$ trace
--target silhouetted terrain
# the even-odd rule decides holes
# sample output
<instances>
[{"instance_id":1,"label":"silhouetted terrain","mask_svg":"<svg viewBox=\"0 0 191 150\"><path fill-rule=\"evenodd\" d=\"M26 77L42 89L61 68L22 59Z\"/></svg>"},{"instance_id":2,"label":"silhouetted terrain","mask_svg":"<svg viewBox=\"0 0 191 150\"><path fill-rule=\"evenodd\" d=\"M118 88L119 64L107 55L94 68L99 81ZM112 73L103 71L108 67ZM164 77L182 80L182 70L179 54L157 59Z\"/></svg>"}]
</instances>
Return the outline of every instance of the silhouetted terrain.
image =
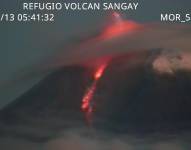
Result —
<instances>
[{"instance_id":1,"label":"silhouetted terrain","mask_svg":"<svg viewBox=\"0 0 191 150\"><path fill-rule=\"evenodd\" d=\"M103 76L100 80L93 98L95 109L92 116L92 124L90 128L93 128L97 130L110 131L107 133L134 133L138 134L147 133L153 133L158 132L163 133L185 131L189 131L191 128L190 120L191 122L191 73L182 71L177 71L174 75L160 74L154 71L151 65L152 61L153 60L147 61L150 56L150 52L144 52L146 53L134 54L130 54L114 58L106 69ZM84 114L80 109L82 97L93 80L92 74L92 70L82 66L69 66L60 69L48 76L30 90L6 107L0 112L1 121L1 126L0 130L1 136L10 137L15 137L27 139L34 141L42 142L53 138L62 131L72 128L88 128Z\"/></svg>"}]
</instances>

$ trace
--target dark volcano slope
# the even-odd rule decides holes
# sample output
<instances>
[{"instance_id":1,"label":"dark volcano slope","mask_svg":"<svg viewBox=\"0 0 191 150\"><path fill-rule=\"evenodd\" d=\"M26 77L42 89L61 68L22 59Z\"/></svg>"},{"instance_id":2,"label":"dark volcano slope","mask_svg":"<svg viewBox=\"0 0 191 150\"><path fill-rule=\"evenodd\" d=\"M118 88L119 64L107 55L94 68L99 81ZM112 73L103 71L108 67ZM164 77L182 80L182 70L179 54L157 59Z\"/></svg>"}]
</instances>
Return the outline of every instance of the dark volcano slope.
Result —
<instances>
[{"instance_id":1,"label":"dark volcano slope","mask_svg":"<svg viewBox=\"0 0 191 150\"><path fill-rule=\"evenodd\" d=\"M8 122L16 121L17 117L25 116L30 115L28 116L47 115L52 115L50 114L58 115L64 111L79 111L81 103L80 99L81 99L88 84L88 82L91 82L91 77L87 76L87 71L82 67L66 67L62 69L57 71L56 72L51 74L31 89L8 106L3 110L1 112L1 117L4 117L3 121Z\"/></svg>"},{"instance_id":2,"label":"dark volcano slope","mask_svg":"<svg viewBox=\"0 0 191 150\"><path fill-rule=\"evenodd\" d=\"M126 131L133 132L174 132L186 130L191 129L191 73L184 71L178 71L173 75L163 74L158 74L152 69L151 64L145 63L141 61L137 63L133 63L130 61L126 64L123 59L114 61L107 70L98 87L97 93L97 97L94 98L97 106L97 109L94 116L96 120L100 120L100 124L95 122L95 124L102 127L103 126L114 131L115 130L122 133Z\"/></svg>"},{"instance_id":3,"label":"dark volcano slope","mask_svg":"<svg viewBox=\"0 0 191 150\"><path fill-rule=\"evenodd\" d=\"M84 67L76 66L71 66L69 67L65 67L49 75L44 79L23 95L15 100L15 101L0 111L0 131L1 135L14 136L22 137L40 141L45 139L51 137L56 134L59 130L71 127L85 125L83 113L80 111L81 100L87 87L92 81L90 74Z\"/></svg>"},{"instance_id":4,"label":"dark volcano slope","mask_svg":"<svg viewBox=\"0 0 191 150\"><path fill-rule=\"evenodd\" d=\"M154 72L147 61L148 55L141 54L132 56L118 57L112 60L106 70L104 74L97 84L97 89L93 98L93 102L95 106L92 118L92 126L98 129L102 129L113 132L132 132L136 131L137 133L158 131L159 132L165 131L166 132L171 131L175 132L183 130L191 130L191 73L185 72L178 72L172 76L166 75L160 75ZM1 126L1 135L12 135L26 138L42 140L53 136L60 131L68 128L86 126L84 115L80 108L82 98L88 86L93 82L92 71L82 67L65 67L51 74L30 90L0 112Z\"/></svg>"}]
</instances>

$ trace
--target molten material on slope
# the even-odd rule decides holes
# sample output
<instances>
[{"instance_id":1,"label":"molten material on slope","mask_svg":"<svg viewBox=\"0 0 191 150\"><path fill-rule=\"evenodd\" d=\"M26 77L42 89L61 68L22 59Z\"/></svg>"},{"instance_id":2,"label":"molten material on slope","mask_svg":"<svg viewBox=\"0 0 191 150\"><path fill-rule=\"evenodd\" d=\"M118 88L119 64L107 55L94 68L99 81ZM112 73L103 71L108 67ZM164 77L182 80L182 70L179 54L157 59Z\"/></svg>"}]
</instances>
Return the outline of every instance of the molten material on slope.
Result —
<instances>
[{"instance_id":1,"label":"molten material on slope","mask_svg":"<svg viewBox=\"0 0 191 150\"><path fill-rule=\"evenodd\" d=\"M130 21L124 21L119 13L115 12L113 12L112 16L111 16L114 22L107 27L102 33L99 38L101 39L99 40L115 38L124 34L130 33L137 30L140 26L134 22ZM94 80L90 87L87 90L82 100L82 104L81 107L82 111L86 113L87 120L90 120L92 112L93 112L93 104L92 100L94 96L95 90L96 92L97 82L99 81L103 74L107 66L109 61L108 60L106 61L100 65L99 66L96 70L94 74Z\"/></svg>"},{"instance_id":2,"label":"molten material on slope","mask_svg":"<svg viewBox=\"0 0 191 150\"><path fill-rule=\"evenodd\" d=\"M88 122L91 120L91 115L93 111L93 104L92 100L94 96L95 90L96 92L97 84L99 80L102 76L108 64L106 63L103 64L97 68L94 74L94 80L90 87L89 87L82 100L82 103L81 108L84 113L85 111L86 118Z\"/></svg>"}]
</instances>

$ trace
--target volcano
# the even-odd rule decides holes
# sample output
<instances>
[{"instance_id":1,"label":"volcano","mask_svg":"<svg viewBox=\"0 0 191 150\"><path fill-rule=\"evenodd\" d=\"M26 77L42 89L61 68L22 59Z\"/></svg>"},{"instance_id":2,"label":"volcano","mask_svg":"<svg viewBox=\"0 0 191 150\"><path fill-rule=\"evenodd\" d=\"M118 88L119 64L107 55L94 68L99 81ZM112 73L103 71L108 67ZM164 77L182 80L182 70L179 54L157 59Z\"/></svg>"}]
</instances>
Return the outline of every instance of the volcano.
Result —
<instances>
[{"instance_id":1,"label":"volcano","mask_svg":"<svg viewBox=\"0 0 191 150\"><path fill-rule=\"evenodd\" d=\"M62 130L81 127L85 128L94 128L100 130L119 134L131 132L138 134L157 132L177 132L185 130L187 131L191 129L191 82L191 73L188 71L176 71L173 75L165 74L160 74L153 70L152 63L155 58L159 55L160 50L155 52L151 51L147 51L135 53L130 53L120 56L113 57L104 72L97 85L96 89L92 97L92 101L94 108L91 117L92 122L91 127L88 126L84 113L81 109L82 100L88 86L92 84L94 79L93 68L81 65L69 66L61 68L50 74L27 92L18 98L12 103L0 111L0 130L1 136L10 136L24 138L37 141L45 141L57 135Z\"/></svg>"}]
</instances>

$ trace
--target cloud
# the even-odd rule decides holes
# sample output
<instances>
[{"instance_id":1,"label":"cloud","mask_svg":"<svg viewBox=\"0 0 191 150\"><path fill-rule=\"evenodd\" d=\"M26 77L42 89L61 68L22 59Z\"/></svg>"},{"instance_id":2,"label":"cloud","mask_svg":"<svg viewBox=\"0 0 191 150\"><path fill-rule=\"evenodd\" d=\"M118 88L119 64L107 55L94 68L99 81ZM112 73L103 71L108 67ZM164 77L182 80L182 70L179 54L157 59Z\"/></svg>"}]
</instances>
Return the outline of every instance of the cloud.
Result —
<instances>
[{"instance_id":1,"label":"cloud","mask_svg":"<svg viewBox=\"0 0 191 150\"><path fill-rule=\"evenodd\" d=\"M22 81L31 80L35 78L41 77L57 69L61 68L65 66L76 64L89 64L91 65L95 63L97 59L99 59L103 57L120 55L125 54L142 51L153 51L160 48L160 49L169 50L169 53L179 50L180 51L191 51L191 47L190 43L191 39L191 26L183 24L164 24L160 23L140 24L134 22L130 22L131 27L133 23L137 28L129 28L133 31L126 30L129 22L124 21L125 30L120 30L116 37L114 36L107 38L107 35L104 39L102 35L105 35L105 30L110 29L112 25L108 27L97 30L96 33L84 33L86 36L76 35L77 38L73 38L69 41L63 41L64 44L59 50L56 48L51 56L37 65L33 65L21 70L17 73L15 73L15 78L9 81L5 81L0 84L0 88L2 89L5 87L9 88L16 84L18 84ZM164 57L159 57L154 63L154 68L160 72L164 67L167 72L172 72L172 64ZM183 59L180 61L182 69L190 69L190 56L185 55L188 54L182 54ZM125 31L122 34L121 31ZM63 45L61 42L60 45Z\"/></svg>"},{"instance_id":2,"label":"cloud","mask_svg":"<svg viewBox=\"0 0 191 150\"><path fill-rule=\"evenodd\" d=\"M88 149L95 150L138 150L142 149L163 150L185 150L189 147L189 143L184 142L187 140L184 140L190 136L188 135L180 134L166 135L162 134L154 135L155 134L150 135L138 136L129 134L119 135L115 136L115 135L104 134L99 132L95 130L92 135L92 132L88 133L86 129L84 130L73 130L75 131L70 130L67 134L58 138L54 139L50 141L45 144L45 149L48 150L90 150Z\"/></svg>"},{"instance_id":3,"label":"cloud","mask_svg":"<svg viewBox=\"0 0 191 150\"><path fill-rule=\"evenodd\" d=\"M6 138L1 137L0 140L0 149L7 150L27 150L25 149L30 150L41 150L40 146L41 147L38 143L34 143L30 141L22 139L15 138L5 137Z\"/></svg>"},{"instance_id":4,"label":"cloud","mask_svg":"<svg viewBox=\"0 0 191 150\"><path fill-rule=\"evenodd\" d=\"M152 66L155 71L160 74L169 74L173 75L176 71L191 71L191 51L173 51L163 50L161 54L153 61Z\"/></svg>"},{"instance_id":5,"label":"cloud","mask_svg":"<svg viewBox=\"0 0 191 150\"><path fill-rule=\"evenodd\" d=\"M189 149L190 144L191 143L187 142L190 136L190 133L174 134L156 134L144 135L140 136L129 134L117 134L104 133L92 128L72 128L74 129L61 130L57 136L54 136L47 140L43 142L37 142L26 139L24 137L20 138L16 136L1 136L0 141L0 149L7 150L64 150L117 150L138 150L142 149L163 150L185 150ZM38 133L41 134L41 132Z\"/></svg>"},{"instance_id":6,"label":"cloud","mask_svg":"<svg viewBox=\"0 0 191 150\"><path fill-rule=\"evenodd\" d=\"M191 25L173 24L168 24L155 23L151 24L137 24L138 27L134 29L130 32L125 30L123 34L115 36L111 38L102 38L104 33L105 28L104 30L95 36L90 37L81 43L70 42L70 46L62 48L66 51L60 53L50 62L52 66L56 67L60 67L64 65L79 63L89 60L93 60L97 58L109 55L115 55L132 52L138 51L147 50L147 51L159 48L164 49L178 50L185 51L190 51L191 49L190 43L191 39ZM128 26L127 22L124 26Z\"/></svg>"}]
</instances>

